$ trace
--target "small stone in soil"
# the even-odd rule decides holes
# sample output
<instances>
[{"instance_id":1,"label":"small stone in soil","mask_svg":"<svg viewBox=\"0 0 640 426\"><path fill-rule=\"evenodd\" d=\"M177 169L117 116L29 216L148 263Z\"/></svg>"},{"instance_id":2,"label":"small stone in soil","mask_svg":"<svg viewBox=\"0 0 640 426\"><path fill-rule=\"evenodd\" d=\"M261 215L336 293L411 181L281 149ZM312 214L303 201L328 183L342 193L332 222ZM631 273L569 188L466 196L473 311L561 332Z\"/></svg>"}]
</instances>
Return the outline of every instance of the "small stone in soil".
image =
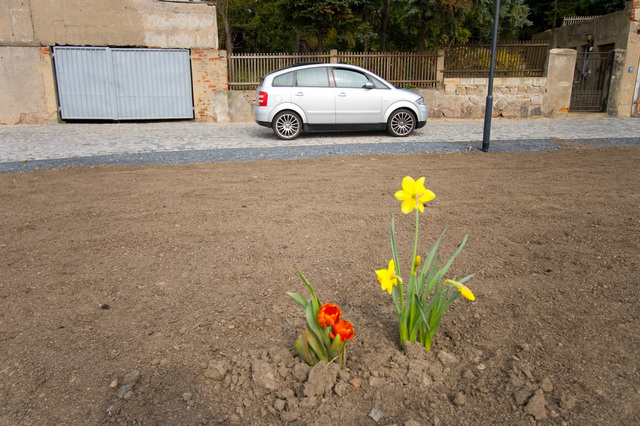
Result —
<instances>
[{"instance_id":1,"label":"small stone in soil","mask_svg":"<svg viewBox=\"0 0 640 426\"><path fill-rule=\"evenodd\" d=\"M314 366L311 370L303 392L305 396L321 396L330 393L336 382L338 373L340 367L335 363L328 363L324 361L321 361Z\"/></svg>"},{"instance_id":2,"label":"small stone in soil","mask_svg":"<svg viewBox=\"0 0 640 426\"><path fill-rule=\"evenodd\" d=\"M455 397L453 401L457 406L462 406L466 405L466 397L463 392L459 392Z\"/></svg>"},{"instance_id":3,"label":"small stone in soil","mask_svg":"<svg viewBox=\"0 0 640 426\"><path fill-rule=\"evenodd\" d=\"M576 398L571 395L564 393L563 393L561 397L560 404L561 408L568 410L575 408L576 402Z\"/></svg>"},{"instance_id":4,"label":"small stone in soil","mask_svg":"<svg viewBox=\"0 0 640 426\"><path fill-rule=\"evenodd\" d=\"M279 399L277 398L274 403L274 408L278 411L283 411L286 405L286 401L282 399Z\"/></svg>"},{"instance_id":5,"label":"small stone in soil","mask_svg":"<svg viewBox=\"0 0 640 426\"><path fill-rule=\"evenodd\" d=\"M524 388L520 388L522 389L519 389L514 392L514 396L515 402L519 405L524 405L530 397L532 395L532 391L530 389Z\"/></svg>"},{"instance_id":6,"label":"small stone in soil","mask_svg":"<svg viewBox=\"0 0 640 426\"><path fill-rule=\"evenodd\" d=\"M277 390L279 387L275 377L275 374L271 365L267 362L260 360L252 362L252 378L253 382L259 386L268 390L273 391Z\"/></svg>"},{"instance_id":7,"label":"small stone in soil","mask_svg":"<svg viewBox=\"0 0 640 426\"><path fill-rule=\"evenodd\" d=\"M525 412L531 415L538 421L547 419L547 417L545 409L546 403L542 389L538 389L533 396L529 401L525 407Z\"/></svg>"},{"instance_id":8,"label":"small stone in soil","mask_svg":"<svg viewBox=\"0 0 640 426\"><path fill-rule=\"evenodd\" d=\"M292 422L300 418L301 414L300 412L296 411L289 412L285 411L282 411L280 415L280 419L284 422Z\"/></svg>"},{"instance_id":9,"label":"small stone in soil","mask_svg":"<svg viewBox=\"0 0 640 426\"><path fill-rule=\"evenodd\" d=\"M315 397L305 397L300 401L299 406L301 408L306 409L310 409L316 406L318 402L317 398Z\"/></svg>"},{"instance_id":10,"label":"small stone in soil","mask_svg":"<svg viewBox=\"0 0 640 426\"><path fill-rule=\"evenodd\" d=\"M541 388L542 388L544 392L548 393L552 392L553 388L552 382L551 382L550 378L546 377L542 382L541 384Z\"/></svg>"},{"instance_id":11,"label":"small stone in soil","mask_svg":"<svg viewBox=\"0 0 640 426\"><path fill-rule=\"evenodd\" d=\"M339 396L341 397L344 396L347 390L348 386L348 384L344 382L340 382L336 384L334 388L334 392Z\"/></svg>"},{"instance_id":12,"label":"small stone in soil","mask_svg":"<svg viewBox=\"0 0 640 426\"><path fill-rule=\"evenodd\" d=\"M227 372L227 368L224 364L216 362L211 362L208 367L203 373L205 377L218 381L223 380Z\"/></svg>"},{"instance_id":13,"label":"small stone in soil","mask_svg":"<svg viewBox=\"0 0 640 426\"><path fill-rule=\"evenodd\" d=\"M301 382L302 382L306 381L311 367L305 363L299 363L294 366L293 370L293 374L296 379Z\"/></svg>"},{"instance_id":14,"label":"small stone in soil","mask_svg":"<svg viewBox=\"0 0 640 426\"><path fill-rule=\"evenodd\" d=\"M371 410L368 415L371 419L372 418L377 424L381 418L382 418L383 414L379 407L376 404Z\"/></svg>"},{"instance_id":15,"label":"small stone in soil","mask_svg":"<svg viewBox=\"0 0 640 426\"><path fill-rule=\"evenodd\" d=\"M129 385L132 387L136 385L140 377L140 372L136 370L133 370L124 377L123 382L125 385Z\"/></svg>"},{"instance_id":16,"label":"small stone in soil","mask_svg":"<svg viewBox=\"0 0 640 426\"><path fill-rule=\"evenodd\" d=\"M458 363L458 358L453 355L449 353L444 351L440 351L438 355L438 359L442 362L443 365L448 366L453 365Z\"/></svg>"},{"instance_id":17,"label":"small stone in soil","mask_svg":"<svg viewBox=\"0 0 640 426\"><path fill-rule=\"evenodd\" d=\"M121 387L118 392L118 398L122 399L125 395L126 394L131 391L132 387L131 385L125 385Z\"/></svg>"}]
</instances>

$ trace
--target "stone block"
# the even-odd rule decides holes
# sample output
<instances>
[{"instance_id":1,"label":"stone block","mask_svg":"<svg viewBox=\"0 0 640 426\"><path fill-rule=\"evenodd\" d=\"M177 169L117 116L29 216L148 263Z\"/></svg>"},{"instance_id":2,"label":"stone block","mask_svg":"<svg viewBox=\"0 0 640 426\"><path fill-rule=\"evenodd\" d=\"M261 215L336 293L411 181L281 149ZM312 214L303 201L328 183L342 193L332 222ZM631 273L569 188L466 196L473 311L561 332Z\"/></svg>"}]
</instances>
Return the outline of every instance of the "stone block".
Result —
<instances>
[{"instance_id":1,"label":"stone block","mask_svg":"<svg viewBox=\"0 0 640 426\"><path fill-rule=\"evenodd\" d=\"M456 92L457 86L453 84L445 84L444 89L445 96L446 95L452 95L456 94Z\"/></svg>"}]
</instances>

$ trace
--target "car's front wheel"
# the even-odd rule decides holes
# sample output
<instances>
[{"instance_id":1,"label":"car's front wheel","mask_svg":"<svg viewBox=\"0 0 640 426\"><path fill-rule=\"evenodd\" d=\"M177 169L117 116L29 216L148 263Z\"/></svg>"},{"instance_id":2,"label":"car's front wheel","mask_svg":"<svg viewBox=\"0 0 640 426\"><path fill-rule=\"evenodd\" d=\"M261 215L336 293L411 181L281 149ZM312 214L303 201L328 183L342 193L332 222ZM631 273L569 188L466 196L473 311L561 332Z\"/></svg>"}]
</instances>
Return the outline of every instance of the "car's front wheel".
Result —
<instances>
[{"instance_id":1,"label":"car's front wheel","mask_svg":"<svg viewBox=\"0 0 640 426\"><path fill-rule=\"evenodd\" d=\"M275 133L280 139L289 140L296 138L302 132L302 121L299 115L294 112L288 111L282 111L276 115L272 123L272 127Z\"/></svg>"},{"instance_id":2,"label":"car's front wheel","mask_svg":"<svg viewBox=\"0 0 640 426\"><path fill-rule=\"evenodd\" d=\"M408 110L404 109L400 109L393 112L389 118L387 124L387 128L389 132L392 136L399 137L404 137L410 135L416 127L416 119L413 113Z\"/></svg>"}]
</instances>

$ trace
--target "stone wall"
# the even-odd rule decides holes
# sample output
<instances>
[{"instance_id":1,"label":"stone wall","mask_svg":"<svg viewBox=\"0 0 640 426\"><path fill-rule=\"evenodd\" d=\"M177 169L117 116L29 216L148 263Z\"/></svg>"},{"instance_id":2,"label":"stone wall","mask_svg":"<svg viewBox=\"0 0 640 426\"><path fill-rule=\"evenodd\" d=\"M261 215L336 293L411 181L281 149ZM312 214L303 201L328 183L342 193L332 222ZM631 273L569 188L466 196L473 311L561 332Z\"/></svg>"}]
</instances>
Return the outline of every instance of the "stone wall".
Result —
<instances>
[{"instance_id":1,"label":"stone wall","mask_svg":"<svg viewBox=\"0 0 640 426\"><path fill-rule=\"evenodd\" d=\"M106 46L126 46L172 48L218 48L218 43L215 7L204 3L175 3L156 0L111 0L107 1L87 0L32 0L28 1L0 0L0 10L9 12L0 14L0 43L11 45L34 43L41 45Z\"/></svg>"},{"instance_id":2,"label":"stone wall","mask_svg":"<svg viewBox=\"0 0 640 426\"><path fill-rule=\"evenodd\" d=\"M480 118L484 117L486 98L488 90L488 78L445 78L444 83L444 90L418 90L424 97L429 107L431 118ZM546 77L530 77L528 78L494 78L493 95L493 116L509 118L534 117L543 115L543 103L546 86Z\"/></svg>"},{"instance_id":3,"label":"stone wall","mask_svg":"<svg viewBox=\"0 0 640 426\"><path fill-rule=\"evenodd\" d=\"M50 58L49 47L22 46L10 47L0 45L0 124L45 124L57 122L57 111L52 64Z\"/></svg>"}]
</instances>

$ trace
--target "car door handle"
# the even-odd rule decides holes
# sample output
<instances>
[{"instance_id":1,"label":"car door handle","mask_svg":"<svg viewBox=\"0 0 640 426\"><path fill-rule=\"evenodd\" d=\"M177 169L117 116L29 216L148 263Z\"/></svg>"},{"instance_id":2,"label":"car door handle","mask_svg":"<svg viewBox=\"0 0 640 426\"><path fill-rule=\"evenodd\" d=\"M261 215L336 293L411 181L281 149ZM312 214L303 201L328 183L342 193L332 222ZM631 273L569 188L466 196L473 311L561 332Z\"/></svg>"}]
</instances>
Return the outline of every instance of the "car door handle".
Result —
<instances>
[{"instance_id":1,"label":"car door handle","mask_svg":"<svg viewBox=\"0 0 640 426\"><path fill-rule=\"evenodd\" d=\"M304 96L304 93L303 92L299 92L294 95L296 96Z\"/></svg>"},{"instance_id":2,"label":"car door handle","mask_svg":"<svg viewBox=\"0 0 640 426\"><path fill-rule=\"evenodd\" d=\"M340 97L345 97L347 96L346 93L343 92L338 95Z\"/></svg>"}]
</instances>

